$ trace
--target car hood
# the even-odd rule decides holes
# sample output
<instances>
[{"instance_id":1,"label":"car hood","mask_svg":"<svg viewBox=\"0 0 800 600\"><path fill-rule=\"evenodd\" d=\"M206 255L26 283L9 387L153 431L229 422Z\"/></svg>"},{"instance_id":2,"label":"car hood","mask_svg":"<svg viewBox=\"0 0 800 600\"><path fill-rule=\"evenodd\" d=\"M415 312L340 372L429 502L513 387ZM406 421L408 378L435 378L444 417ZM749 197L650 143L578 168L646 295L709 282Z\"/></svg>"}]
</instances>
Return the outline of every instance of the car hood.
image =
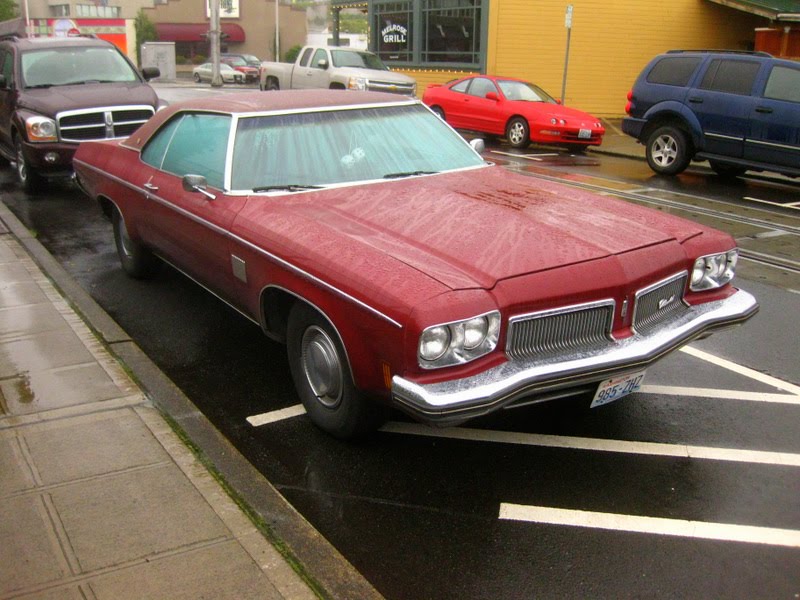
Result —
<instances>
[{"instance_id":1,"label":"car hood","mask_svg":"<svg viewBox=\"0 0 800 600\"><path fill-rule=\"evenodd\" d=\"M157 108L158 100L154 91L149 85L138 82L130 83L114 83L71 85L39 89L26 90L21 94L18 106L43 115L54 116L58 113L71 110L88 109L97 107L137 105L147 105Z\"/></svg>"},{"instance_id":2,"label":"car hood","mask_svg":"<svg viewBox=\"0 0 800 600\"><path fill-rule=\"evenodd\" d=\"M703 228L697 224L623 202L561 185L510 173L498 166L474 170L428 176L358 187L334 189L302 195L314 200L293 203L293 210L302 212L304 217L329 229L330 236L346 235L420 271L452 289L491 288L500 280L621 254L671 241L681 242L702 232Z\"/></svg>"},{"instance_id":3,"label":"car hood","mask_svg":"<svg viewBox=\"0 0 800 600\"><path fill-rule=\"evenodd\" d=\"M355 77L364 77L374 80L378 80L396 83L409 84L414 83L414 79L404 74L387 70L372 69L351 67L337 67L337 71L344 75Z\"/></svg>"}]
</instances>

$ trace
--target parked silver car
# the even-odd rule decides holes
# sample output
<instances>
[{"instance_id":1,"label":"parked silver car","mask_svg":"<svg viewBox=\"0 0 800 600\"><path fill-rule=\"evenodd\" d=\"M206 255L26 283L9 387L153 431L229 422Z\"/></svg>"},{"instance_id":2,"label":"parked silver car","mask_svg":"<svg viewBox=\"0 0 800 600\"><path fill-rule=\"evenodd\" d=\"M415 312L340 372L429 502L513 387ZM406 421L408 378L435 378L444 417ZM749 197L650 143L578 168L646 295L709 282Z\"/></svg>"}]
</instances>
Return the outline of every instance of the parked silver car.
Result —
<instances>
[{"instance_id":1,"label":"parked silver car","mask_svg":"<svg viewBox=\"0 0 800 600\"><path fill-rule=\"evenodd\" d=\"M244 74L236 70L228 64L220 63L220 73L224 83L243 83L244 79ZM212 65L210 62L199 65L193 69L193 78L198 83L206 81L210 82L212 79Z\"/></svg>"}]
</instances>

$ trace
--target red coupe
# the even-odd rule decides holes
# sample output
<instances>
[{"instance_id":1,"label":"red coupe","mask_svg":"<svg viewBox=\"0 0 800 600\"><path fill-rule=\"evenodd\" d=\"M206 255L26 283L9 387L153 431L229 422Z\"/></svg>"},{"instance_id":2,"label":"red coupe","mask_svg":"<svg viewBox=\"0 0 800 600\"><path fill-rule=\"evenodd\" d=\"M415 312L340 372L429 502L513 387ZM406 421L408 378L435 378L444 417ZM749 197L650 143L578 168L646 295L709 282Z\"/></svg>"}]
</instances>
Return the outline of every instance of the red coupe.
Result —
<instances>
[{"instance_id":1,"label":"red coupe","mask_svg":"<svg viewBox=\"0 0 800 600\"><path fill-rule=\"evenodd\" d=\"M599 119L587 113L562 105L536 85L518 79L480 75L472 75L443 85L435 84L428 86L423 95L423 102L454 128L505 137L513 148L525 148L531 143L564 146L574 152L584 151L588 146L596 146L601 144L605 130Z\"/></svg>"},{"instance_id":2,"label":"red coupe","mask_svg":"<svg viewBox=\"0 0 800 600\"><path fill-rule=\"evenodd\" d=\"M469 144L417 100L386 93L305 90L225 95L173 104L159 112L126 140L81 143L74 161L78 182L110 218L122 267L131 277L150 277L163 261L173 265L253 321L270 337L285 343L297 393L314 424L343 439L376 427L386 405L394 405L425 422L452 424L498 409L582 393L596 407L638 390L647 367L667 353L718 328L746 321L759 308L753 296L732 286L738 253L733 239L725 233L668 214L515 173L486 162L479 153L480 139Z\"/></svg>"}]
</instances>

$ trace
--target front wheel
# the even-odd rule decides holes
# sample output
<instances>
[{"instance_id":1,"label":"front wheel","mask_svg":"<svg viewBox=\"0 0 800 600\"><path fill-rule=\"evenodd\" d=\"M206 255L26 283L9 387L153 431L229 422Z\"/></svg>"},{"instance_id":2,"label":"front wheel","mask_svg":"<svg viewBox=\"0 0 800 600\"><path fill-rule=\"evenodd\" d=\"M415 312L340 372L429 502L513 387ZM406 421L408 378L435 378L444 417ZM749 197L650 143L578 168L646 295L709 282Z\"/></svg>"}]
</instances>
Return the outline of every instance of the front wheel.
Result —
<instances>
[{"instance_id":1,"label":"front wheel","mask_svg":"<svg viewBox=\"0 0 800 600\"><path fill-rule=\"evenodd\" d=\"M16 174L17 180L24 192L31 194L38 192L43 186L43 177L29 164L24 155L22 140L18 135L15 140L16 162Z\"/></svg>"},{"instance_id":2,"label":"front wheel","mask_svg":"<svg viewBox=\"0 0 800 600\"><path fill-rule=\"evenodd\" d=\"M290 312L287 331L287 349L290 368L297 392L312 422L322 430L340 439L351 439L375 430L383 423L383 410L381 406L364 398L353 383L347 358L338 336L331 325L315 310L303 303L296 303Z\"/></svg>"},{"instance_id":3,"label":"front wheel","mask_svg":"<svg viewBox=\"0 0 800 600\"><path fill-rule=\"evenodd\" d=\"M506 130L506 137L510 145L515 148L524 148L528 146L530 141L530 132L528 123L523 117L515 117L509 121Z\"/></svg>"},{"instance_id":4,"label":"front wheel","mask_svg":"<svg viewBox=\"0 0 800 600\"><path fill-rule=\"evenodd\" d=\"M687 137L684 131L671 125L658 127L649 137L646 144L646 156L648 164L654 172L664 175L676 175L685 170L691 159Z\"/></svg>"},{"instance_id":5,"label":"front wheel","mask_svg":"<svg viewBox=\"0 0 800 600\"><path fill-rule=\"evenodd\" d=\"M199 73L195 73L193 76L196 83L200 83L201 81L201 77Z\"/></svg>"},{"instance_id":6,"label":"front wheel","mask_svg":"<svg viewBox=\"0 0 800 600\"><path fill-rule=\"evenodd\" d=\"M150 278L156 274L160 266L160 261L148 248L130 238L123 218L119 210L115 208L112 215L112 221L116 248L121 265L124 271L133 278L142 279Z\"/></svg>"}]
</instances>

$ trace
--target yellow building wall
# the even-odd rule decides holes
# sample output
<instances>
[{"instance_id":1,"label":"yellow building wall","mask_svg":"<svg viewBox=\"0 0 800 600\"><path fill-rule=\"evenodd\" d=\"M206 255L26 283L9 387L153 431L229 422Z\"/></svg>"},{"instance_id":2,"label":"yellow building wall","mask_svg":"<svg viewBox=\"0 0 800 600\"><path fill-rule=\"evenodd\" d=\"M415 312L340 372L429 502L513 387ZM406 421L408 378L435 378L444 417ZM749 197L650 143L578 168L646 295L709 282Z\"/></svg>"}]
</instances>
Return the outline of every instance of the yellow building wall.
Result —
<instances>
[{"instance_id":1,"label":"yellow building wall","mask_svg":"<svg viewBox=\"0 0 800 600\"><path fill-rule=\"evenodd\" d=\"M547 0L491 0L486 73L521 78L535 82L555 97L561 97L567 38L565 15L567 3L574 5L564 103L600 116L619 116L623 114L627 94L639 73L652 57L667 50L700 48L745 50L752 46L755 36L754 29L767 23L765 19L703 0L670 0L663 2L632 0L574 0L570 2Z\"/></svg>"}]
</instances>

